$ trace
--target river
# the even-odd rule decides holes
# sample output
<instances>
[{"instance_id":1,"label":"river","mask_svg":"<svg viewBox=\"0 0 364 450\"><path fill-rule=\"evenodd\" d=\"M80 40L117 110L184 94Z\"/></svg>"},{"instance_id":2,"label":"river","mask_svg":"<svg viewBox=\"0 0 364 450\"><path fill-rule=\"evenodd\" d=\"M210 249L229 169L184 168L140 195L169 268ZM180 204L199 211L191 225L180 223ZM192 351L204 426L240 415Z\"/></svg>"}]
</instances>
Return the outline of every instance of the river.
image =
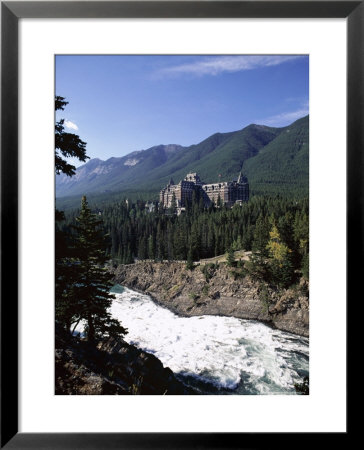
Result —
<instances>
[{"instance_id":1,"label":"river","mask_svg":"<svg viewBox=\"0 0 364 450\"><path fill-rule=\"evenodd\" d=\"M167 309L156 304L148 295L141 294L116 284L112 291L116 297L110 311L128 330L125 340L129 343L154 355L160 359L165 367L171 368L178 378L185 383L199 389L202 394L296 394L294 383L301 382L304 376L308 375L309 365L309 339L275 329L257 321L218 316L210 316L180 317Z\"/></svg>"}]
</instances>

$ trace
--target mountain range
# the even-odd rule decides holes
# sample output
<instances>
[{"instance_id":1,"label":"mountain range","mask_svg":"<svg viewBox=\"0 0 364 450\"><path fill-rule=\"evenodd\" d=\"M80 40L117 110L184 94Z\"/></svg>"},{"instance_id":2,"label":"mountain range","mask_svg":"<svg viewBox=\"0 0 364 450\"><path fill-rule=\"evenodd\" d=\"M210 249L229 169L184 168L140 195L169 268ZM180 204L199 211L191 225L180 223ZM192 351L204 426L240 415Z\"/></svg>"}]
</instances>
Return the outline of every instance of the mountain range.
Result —
<instances>
[{"instance_id":1,"label":"mountain range","mask_svg":"<svg viewBox=\"0 0 364 450\"><path fill-rule=\"evenodd\" d=\"M57 200L62 197L88 195L113 196L130 192L147 192L150 198L157 198L158 193L167 183L171 177L178 183L189 172L197 172L205 183L210 183L218 180L227 181L236 178L241 169L248 178L252 194L284 195L302 197L308 195L309 157L309 116L306 116L285 127L277 128L253 124L234 132L216 133L199 143L188 147L179 145L158 145L145 150L136 151L122 157L113 157L105 161L96 158L77 168L76 173L72 178L63 174L56 176L56 194Z\"/></svg>"}]
</instances>

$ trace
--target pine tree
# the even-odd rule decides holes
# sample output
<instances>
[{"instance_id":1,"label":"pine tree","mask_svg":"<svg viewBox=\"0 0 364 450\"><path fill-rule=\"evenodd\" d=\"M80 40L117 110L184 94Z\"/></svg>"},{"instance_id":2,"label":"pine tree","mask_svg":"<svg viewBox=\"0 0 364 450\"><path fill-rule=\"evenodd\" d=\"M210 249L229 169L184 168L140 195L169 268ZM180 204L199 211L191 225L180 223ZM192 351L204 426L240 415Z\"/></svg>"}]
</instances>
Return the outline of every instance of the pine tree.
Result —
<instances>
[{"instance_id":1,"label":"pine tree","mask_svg":"<svg viewBox=\"0 0 364 450\"><path fill-rule=\"evenodd\" d=\"M71 243L71 235L56 230L56 239L55 280L55 309L56 321L60 324L69 332L73 323L77 323L81 320L77 297L74 290L78 280L76 271L77 267L75 261L73 247Z\"/></svg>"},{"instance_id":2,"label":"pine tree","mask_svg":"<svg viewBox=\"0 0 364 450\"><path fill-rule=\"evenodd\" d=\"M190 245L192 252L192 256L195 260L199 260L201 255L201 231L198 223L196 219L192 224L191 229Z\"/></svg>"},{"instance_id":3,"label":"pine tree","mask_svg":"<svg viewBox=\"0 0 364 450\"><path fill-rule=\"evenodd\" d=\"M287 287L293 282L294 274L294 269L291 258L291 254L292 252L283 241L279 232L275 224L274 223L269 234L271 239L268 241L267 248L269 252L270 260L269 264L273 281L278 285L282 287Z\"/></svg>"},{"instance_id":4,"label":"pine tree","mask_svg":"<svg viewBox=\"0 0 364 450\"><path fill-rule=\"evenodd\" d=\"M261 256L267 256L267 246L269 238L269 225L268 220L261 215L260 214L256 222L253 237L252 247L253 251L260 253Z\"/></svg>"},{"instance_id":5,"label":"pine tree","mask_svg":"<svg viewBox=\"0 0 364 450\"><path fill-rule=\"evenodd\" d=\"M76 307L77 313L77 320L85 320L87 324L86 329L86 333L89 341L93 341L98 337L105 335L112 335L125 334L126 330L118 321L112 318L109 309L111 305L112 301L115 297L109 292L112 285L112 275L106 270L104 266L106 262L105 247L105 237L101 228L102 221L98 219L96 215L92 213L88 205L86 197L84 196L81 203L81 210L80 214L77 218L77 226L74 227L77 234L75 241L75 259L73 278L76 282L73 287L73 298L77 299Z\"/></svg>"},{"instance_id":6,"label":"pine tree","mask_svg":"<svg viewBox=\"0 0 364 450\"><path fill-rule=\"evenodd\" d=\"M55 212L55 297L56 301L55 305L56 319L60 323L69 331L71 325L74 320L79 321L79 313L77 309L77 300L74 294L74 287L76 283L74 267L74 250L72 244L72 235L68 232L61 230L61 222L65 221L65 213L56 209ZM66 162L60 155L67 157L74 157L84 162L89 158L86 154L86 143L81 140L78 135L64 132L64 120L62 119L55 124L55 174L63 173L69 176L75 175L75 167ZM63 97L55 96L55 110L64 110L64 107L68 104Z\"/></svg>"},{"instance_id":7,"label":"pine tree","mask_svg":"<svg viewBox=\"0 0 364 450\"><path fill-rule=\"evenodd\" d=\"M230 247L227 253L226 258L227 264L229 267L233 267L235 264L235 257L234 250Z\"/></svg>"},{"instance_id":8,"label":"pine tree","mask_svg":"<svg viewBox=\"0 0 364 450\"><path fill-rule=\"evenodd\" d=\"M308 215L304 212L300 214L297 212L294 223L294 238L296 242L296 247L301 258L300 264L301 266L302 274L307 281L309 278L309 220Z\"/></svg>"},{"instance_id":9,"label":"pine tree","mask_svg":"<svg viewBox=\"0 0 364 450\"><path fill-rule=\"evenodd\" d=\"M177 210L177 202L175 192L173 192L172 196L171 205L169 209L169 213L172 214L176 214Z\"/></svg>"},{"instance_id":10,"label":"pine tree","mask_svg":"<svg viewBox=\"0 0 364 450\"><path fill-rule=\"evenodd\" d=\"M188 270L192 270L194 269L194 265L192 253L192 248L190 247L188 252L186 265L186 269Z\"/></svg>"},{"instance_id":11,"label":"pine tree","mask_svg":"<svg viewBox=\"0 0 364 450\"><path fill-rule=\"evenodd\" d=\"M218 194L218 198L216 204L217 208L222 208L224 204L221 198L220 194Z\"/></svg>"},{"instance_id":12,"label":"pine tree","mask_svg":"<svg viewBox=\"0 0 364 450\"><path fill-rule=\"evenodd\" d=\"M147 257L146 238L145 238L144 234L140 239L139 241L138 250L138 258L141 260L143 260L147 258Z\"/></svg>"},{"instance_id":13,"label":"pine tree","mask_svg":"<svg viewBox=\"0 0 364 450\"><path fill-rule=\"evenodd\" d=\"M64 119L62 119L56 123L55 128L55 168L56 174L64 173L68 176L74 175L76 168L61 157L73 157L78 159L83 162L90 158L86 154L86 143L81 140L78 135L65 132L64 127ZM65 106L68 104L63 97L57 96L55 98L55 110L64 110Z\"/></svg>"},{"instance_id":14,"label":"pine tree","mask_svg":"<svg viewBox=\"0 0 364 450\"><path fill-rule=\"evenodd\" d=\"M153 235L150 235L148 239L148 255L149 259L154 260L155 258L155 241Z\"/></svg>"}]
</instances>

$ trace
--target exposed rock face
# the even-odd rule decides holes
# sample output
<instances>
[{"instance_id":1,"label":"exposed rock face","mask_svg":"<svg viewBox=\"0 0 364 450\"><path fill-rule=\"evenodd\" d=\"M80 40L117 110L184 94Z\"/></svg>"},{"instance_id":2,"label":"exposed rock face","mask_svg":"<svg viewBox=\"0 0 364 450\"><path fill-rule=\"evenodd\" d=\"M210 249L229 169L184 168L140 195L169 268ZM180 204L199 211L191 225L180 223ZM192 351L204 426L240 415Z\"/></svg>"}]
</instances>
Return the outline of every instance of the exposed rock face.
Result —
<instances>
[{"instance_id":1,"label":"exposed rock face","mask_svg":"<svg viewBox=\"0 0 364 450\"><path fill-rule=\"evenodd\" d=\"M55 367L55 393L59 395L73 394L78 395L108 395L155 394L160 395L195 394L196 392L186 387L177 379L169 368L164 368L161 362L155 356L140 350L120 339L110 338L98 343L97 348L78 338L69 336L62 330L57 327L56 334Z\"/></svg>"},{"instance_id":2,"label":"exposed rock face","mask_svg":"<svg viewBox=\"0 0 364 450\"><path fill-rule=\"evenodd\" d=\"M183 262L147 262L143 261L130 265L121 265L114 269L115 281L120 284L135 290L143 292L153 297L155 301L175 312L183 316L209 315L217 315L232 316L244 319L252 319L266 322L282 330L305 336L309 336L309 302L304 292L305 285L301 285L296 289L276 291L268 289L265 302L262 298L259 283L254 282L248 277L243 278L234 276L234 269L228 267L224 264L220 264L217 268L209 268L202 273L202 266L196 267L193 271L187 270Z\"/></svg>"}]
</instances>

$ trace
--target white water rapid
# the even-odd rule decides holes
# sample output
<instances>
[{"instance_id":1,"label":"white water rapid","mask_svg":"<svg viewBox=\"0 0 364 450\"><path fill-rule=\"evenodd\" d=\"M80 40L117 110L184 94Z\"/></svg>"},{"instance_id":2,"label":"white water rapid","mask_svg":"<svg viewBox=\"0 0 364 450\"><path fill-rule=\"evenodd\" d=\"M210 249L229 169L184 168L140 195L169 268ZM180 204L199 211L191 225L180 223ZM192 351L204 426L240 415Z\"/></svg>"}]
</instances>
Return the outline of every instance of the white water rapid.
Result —
<instances>
[{"instance_id":1,"label":"white water rapid","mask_svg":"<svg viewBox=\"0 0 364 450\"><path fill-rule=\"evenodd\" d=\"M112 316L119 320L129 331L124 340L154 355L160 359L165 367L169 367L184 382L194 386L207 394L295 394L294 383L302 381L303 376L308 375L308 358L309 350L308 339L274 329L256 321L237 319L232 317L212 316L180 317L158 305L148 296L117 285L111 290L117 296L111 307Z\"/></svg>"}]
</instances>

